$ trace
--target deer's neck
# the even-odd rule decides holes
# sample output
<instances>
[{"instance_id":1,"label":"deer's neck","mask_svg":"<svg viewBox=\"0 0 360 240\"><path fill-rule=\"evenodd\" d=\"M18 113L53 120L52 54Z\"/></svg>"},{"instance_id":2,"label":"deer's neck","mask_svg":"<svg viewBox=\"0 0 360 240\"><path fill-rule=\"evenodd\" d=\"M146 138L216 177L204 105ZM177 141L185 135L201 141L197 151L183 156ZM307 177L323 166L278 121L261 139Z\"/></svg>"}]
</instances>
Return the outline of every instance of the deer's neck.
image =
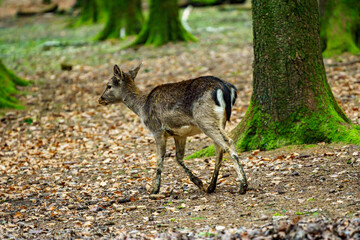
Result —
<instances>
[{"instance_id":1,"label":"deer's neck","mask_svg":"<svg viewBox=\"0 0 360 240\"><path fill-rule=\"evenodd\" d=\"M142 116L142 110L146 100L146 95L141 92L136 86L135 86L128 90L123 99L123 103L131 110L140 117Z\"/></svg>"}]
</instances>

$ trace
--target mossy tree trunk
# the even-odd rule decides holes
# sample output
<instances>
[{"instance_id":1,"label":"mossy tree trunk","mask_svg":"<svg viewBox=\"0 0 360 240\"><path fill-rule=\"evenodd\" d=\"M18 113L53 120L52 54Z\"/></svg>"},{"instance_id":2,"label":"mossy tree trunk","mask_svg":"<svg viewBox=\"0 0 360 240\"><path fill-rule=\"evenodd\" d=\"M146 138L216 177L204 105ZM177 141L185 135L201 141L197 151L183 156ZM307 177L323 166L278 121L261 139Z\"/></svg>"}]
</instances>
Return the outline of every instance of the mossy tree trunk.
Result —
<instances>
[{"instance_id":1,"label":"mossy tree trunk","mask_svg":"<svg viewBox=\"0 0 360 240\"><path fill-rule=\"evenodd\" d=\"M284 145L297 144L305 144L321 142L337 142L360 143L359 131L352 125L335 100L327 80L320 47L320 29L318 4L317 0L298 1L292 0L270 0L266 1L252 0L254 43L254 72L253 93L250 105L244 119L232 132L237 148L242 150L261 149L273 149Z\"/></svg>"},{"instance_id":2,"label":"mossy tree trunk","mask_svg":"<svg viewBox=\"0 0 360 240\"><path fill-rule=\"evenodd\" d=\"M106 14L106 10L105 5L102 0L78 0L76 3L76 7L80 8L80 16L77 21L72 25L76 26L98 23L99 22L103 19Z\"/></svg>"},{"instance_id":3,"label":"mossy tree trunk","mask_svg":"<svg viewBox=\"0 0 360 240\"><path fill-rule=\"evenodd\" d=\"M360 53L360 0L321 0L320 4L322 16L321 21L321 37L324 53L323 52L324 57L329 57L341 54L341 53L348 52L355 54Z\"/></svg>"},{"instance_id":4,"label":"mossy tree trunk","mask_svg":"<svg viewBox=\"0 0 360 240\"><path fill-rule=\"evenodd\" d=\"M21 86L25 86L29 84L28 82L20 78L14 74L14 73L7 69L0 59L0 108L22 108L18 101L13 95L14 94L18 93L18 91L15 87L17 85Z\"/></svg>"},{"instance_id":5,"label":"mossy tree trunk","mask_svg":"<svg viewBox=\"0 0 360 240\"><path fill-rule=\"evenodd\" d=\"M143 21L143 17L141 4L141 0L107 0L109 11L108 17L104 28L95 39L99 40L103 40L111 38L122 38L126 36L136 34L140 32L142 25Z\"/></svg>"},{"instance_id":6,"label":"mossy tree trunk","mask_svg":"<svg viewBox=\"0 0 360 240\"><path fill-rule=\"evenodd\" d=\"M132 45L138 45L142 44L158 46L171 42L197 40L193 36L184 29L179 18L179 14L177 0L150 0L150 12L149 17L146 23L143 27L139 35L135 41Z\"/></svg>"}]
</instances>

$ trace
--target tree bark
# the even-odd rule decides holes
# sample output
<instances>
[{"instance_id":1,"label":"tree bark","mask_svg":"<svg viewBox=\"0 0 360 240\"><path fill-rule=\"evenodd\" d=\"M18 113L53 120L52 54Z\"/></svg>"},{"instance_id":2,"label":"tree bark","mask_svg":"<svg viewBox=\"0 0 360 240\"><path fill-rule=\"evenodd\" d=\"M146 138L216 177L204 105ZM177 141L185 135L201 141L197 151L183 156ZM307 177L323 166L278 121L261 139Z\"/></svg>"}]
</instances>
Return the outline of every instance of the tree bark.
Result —
<instances>
[{"instance_id":1,"label":"tree bark","mask_svg":"<svg viewBox=\"0 0 360 240\"><path fill-rule=\"evenodd\" d=\"M122 38L126 36L136 34L140 32L143 20L142 10L141 5L141 0L108 0L109 8L109 14L104 28L95 39L99 40L103 40L111 38ZM123 32L121 35L121 31Z\"/></svg>"},{"instance_id":2,"label":"tree bark","mask_svg":"<svg viewBox=\"0 0 360 240\"><path fill-rule=\"evenodd\" d=\"M355 129L335 100L327 80L320 47L320 33L318 2L314 0L301 1L293 0L270 0L266 1L252 0L253 16L254 48L254 72L253 93L250 105L244 119L232 132L237 147L242 150L259 149L273 149L284 145L297 144L308 144L320 142L337 142L360 143L359 130Z\"/></svg>"},{"instance_id":3,"label":"tree bark","mask_svg":"<svg viewBox=\"0 0 360 240\"><path fill-rule=\"evenodd\" d=\"M320 6L322 15L321 22L321 37L324 53L323 52L324 57L331 57L345 52L349 52L353 54L357 54L360 53L360 0L320 0Z\"/></svg>"},{"instance_id":4,"label":"tree bark","mask_svg":"<svg viewBox=\"0 0 360 240\"><path fill-rule=\"evenodd\" d=\"M177 0L151 0L150 5L150 14L148 19L134 43L131 45L138 45L142 44L158 46L171 42L197 40L192 35L185 30L180 21L179 16L178 9Z\"/></svg>"},{"instance_id":5,"label":"tree bark","mask_svg":"<svg viewBox=\"0 0 360 240\"><path fill-rule=\"evenodd\" d=\"M18 77L13 73L5 67L0 58L0 108L15 108L19 109L24 107L18 104L18 100L14 97L11 95L18 93L18 90L14 87L17 85L21 86L25 86L29 84L28 82Z\"/></svg>"}]
</instances>

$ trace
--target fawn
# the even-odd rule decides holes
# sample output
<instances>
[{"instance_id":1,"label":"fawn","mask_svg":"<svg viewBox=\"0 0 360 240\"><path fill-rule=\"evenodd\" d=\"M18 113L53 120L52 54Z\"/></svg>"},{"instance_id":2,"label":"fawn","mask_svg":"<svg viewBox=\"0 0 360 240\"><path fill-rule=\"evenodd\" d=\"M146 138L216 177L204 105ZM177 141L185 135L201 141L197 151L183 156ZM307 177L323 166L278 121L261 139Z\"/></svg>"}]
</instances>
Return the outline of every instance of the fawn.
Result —
<instances>
[{"instance_id":1,"label":"fawn","mask_svg":"<svg viewBox=\"0 0 360 240\"><path fill-rule=\"evenodd\" d=\"M247 190L247 180L245 174L241 165L233 142L227 135L224 130L226 123L230 118L232 107L237 96L235 87L231 84L215 77L209 76L205 76L180 82L160 85L156 87L148 94L141 92L134 82L141 65L127 72L123 72L116 64L114 67L114 75L108 83L103 93L98 102L104 105L122 102L130 109L140 117L143 123L153 135L155 139L157 152L157 169L151 194L158 194L160 189L161 176L166 150L166 144L168 137L172 136L175 140L176 152L176 161L183 168L190 179L198 188L210 194L215 191L218 175L222 160L224 150L229 153L234 164L240 183L240 188L239 193L244 194ZM201 131L214 141L216 156L216 160L215 169L210 184L206 190L201 180L196 176L192 172L183 161L187 137L201 133Z\"/></svg>"}]
</instances>

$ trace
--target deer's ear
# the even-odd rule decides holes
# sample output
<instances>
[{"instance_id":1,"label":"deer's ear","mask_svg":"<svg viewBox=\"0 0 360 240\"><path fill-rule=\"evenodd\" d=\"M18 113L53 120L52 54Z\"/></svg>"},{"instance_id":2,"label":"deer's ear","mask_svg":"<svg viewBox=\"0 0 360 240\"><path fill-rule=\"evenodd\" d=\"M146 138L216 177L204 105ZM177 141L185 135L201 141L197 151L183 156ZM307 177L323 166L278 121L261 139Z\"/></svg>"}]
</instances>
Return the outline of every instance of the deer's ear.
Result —
<instances>
[{"instance_id":1,"label":"deer's ear","mask_svg":"<svg viewBox=\"0 0 360 240\"><path fill-rule=\"evenodd\" d=\"M142 63L140 63L137 67L129 71L129 73L132 79L134 80L136 77L138 72L142 65Z\"/></svg>"},{"instance_id":2,"label":"deer's ear","mask_svg":"<svg viewBox=\"0 0 360 240\"><path fill-rule=\"evenodd\" d=\"M115 64L114 67L114 75L120 78L121 79L123 79L124 74L120 69L118 66L118 65Z\"/></svg>"}]
</instances>

